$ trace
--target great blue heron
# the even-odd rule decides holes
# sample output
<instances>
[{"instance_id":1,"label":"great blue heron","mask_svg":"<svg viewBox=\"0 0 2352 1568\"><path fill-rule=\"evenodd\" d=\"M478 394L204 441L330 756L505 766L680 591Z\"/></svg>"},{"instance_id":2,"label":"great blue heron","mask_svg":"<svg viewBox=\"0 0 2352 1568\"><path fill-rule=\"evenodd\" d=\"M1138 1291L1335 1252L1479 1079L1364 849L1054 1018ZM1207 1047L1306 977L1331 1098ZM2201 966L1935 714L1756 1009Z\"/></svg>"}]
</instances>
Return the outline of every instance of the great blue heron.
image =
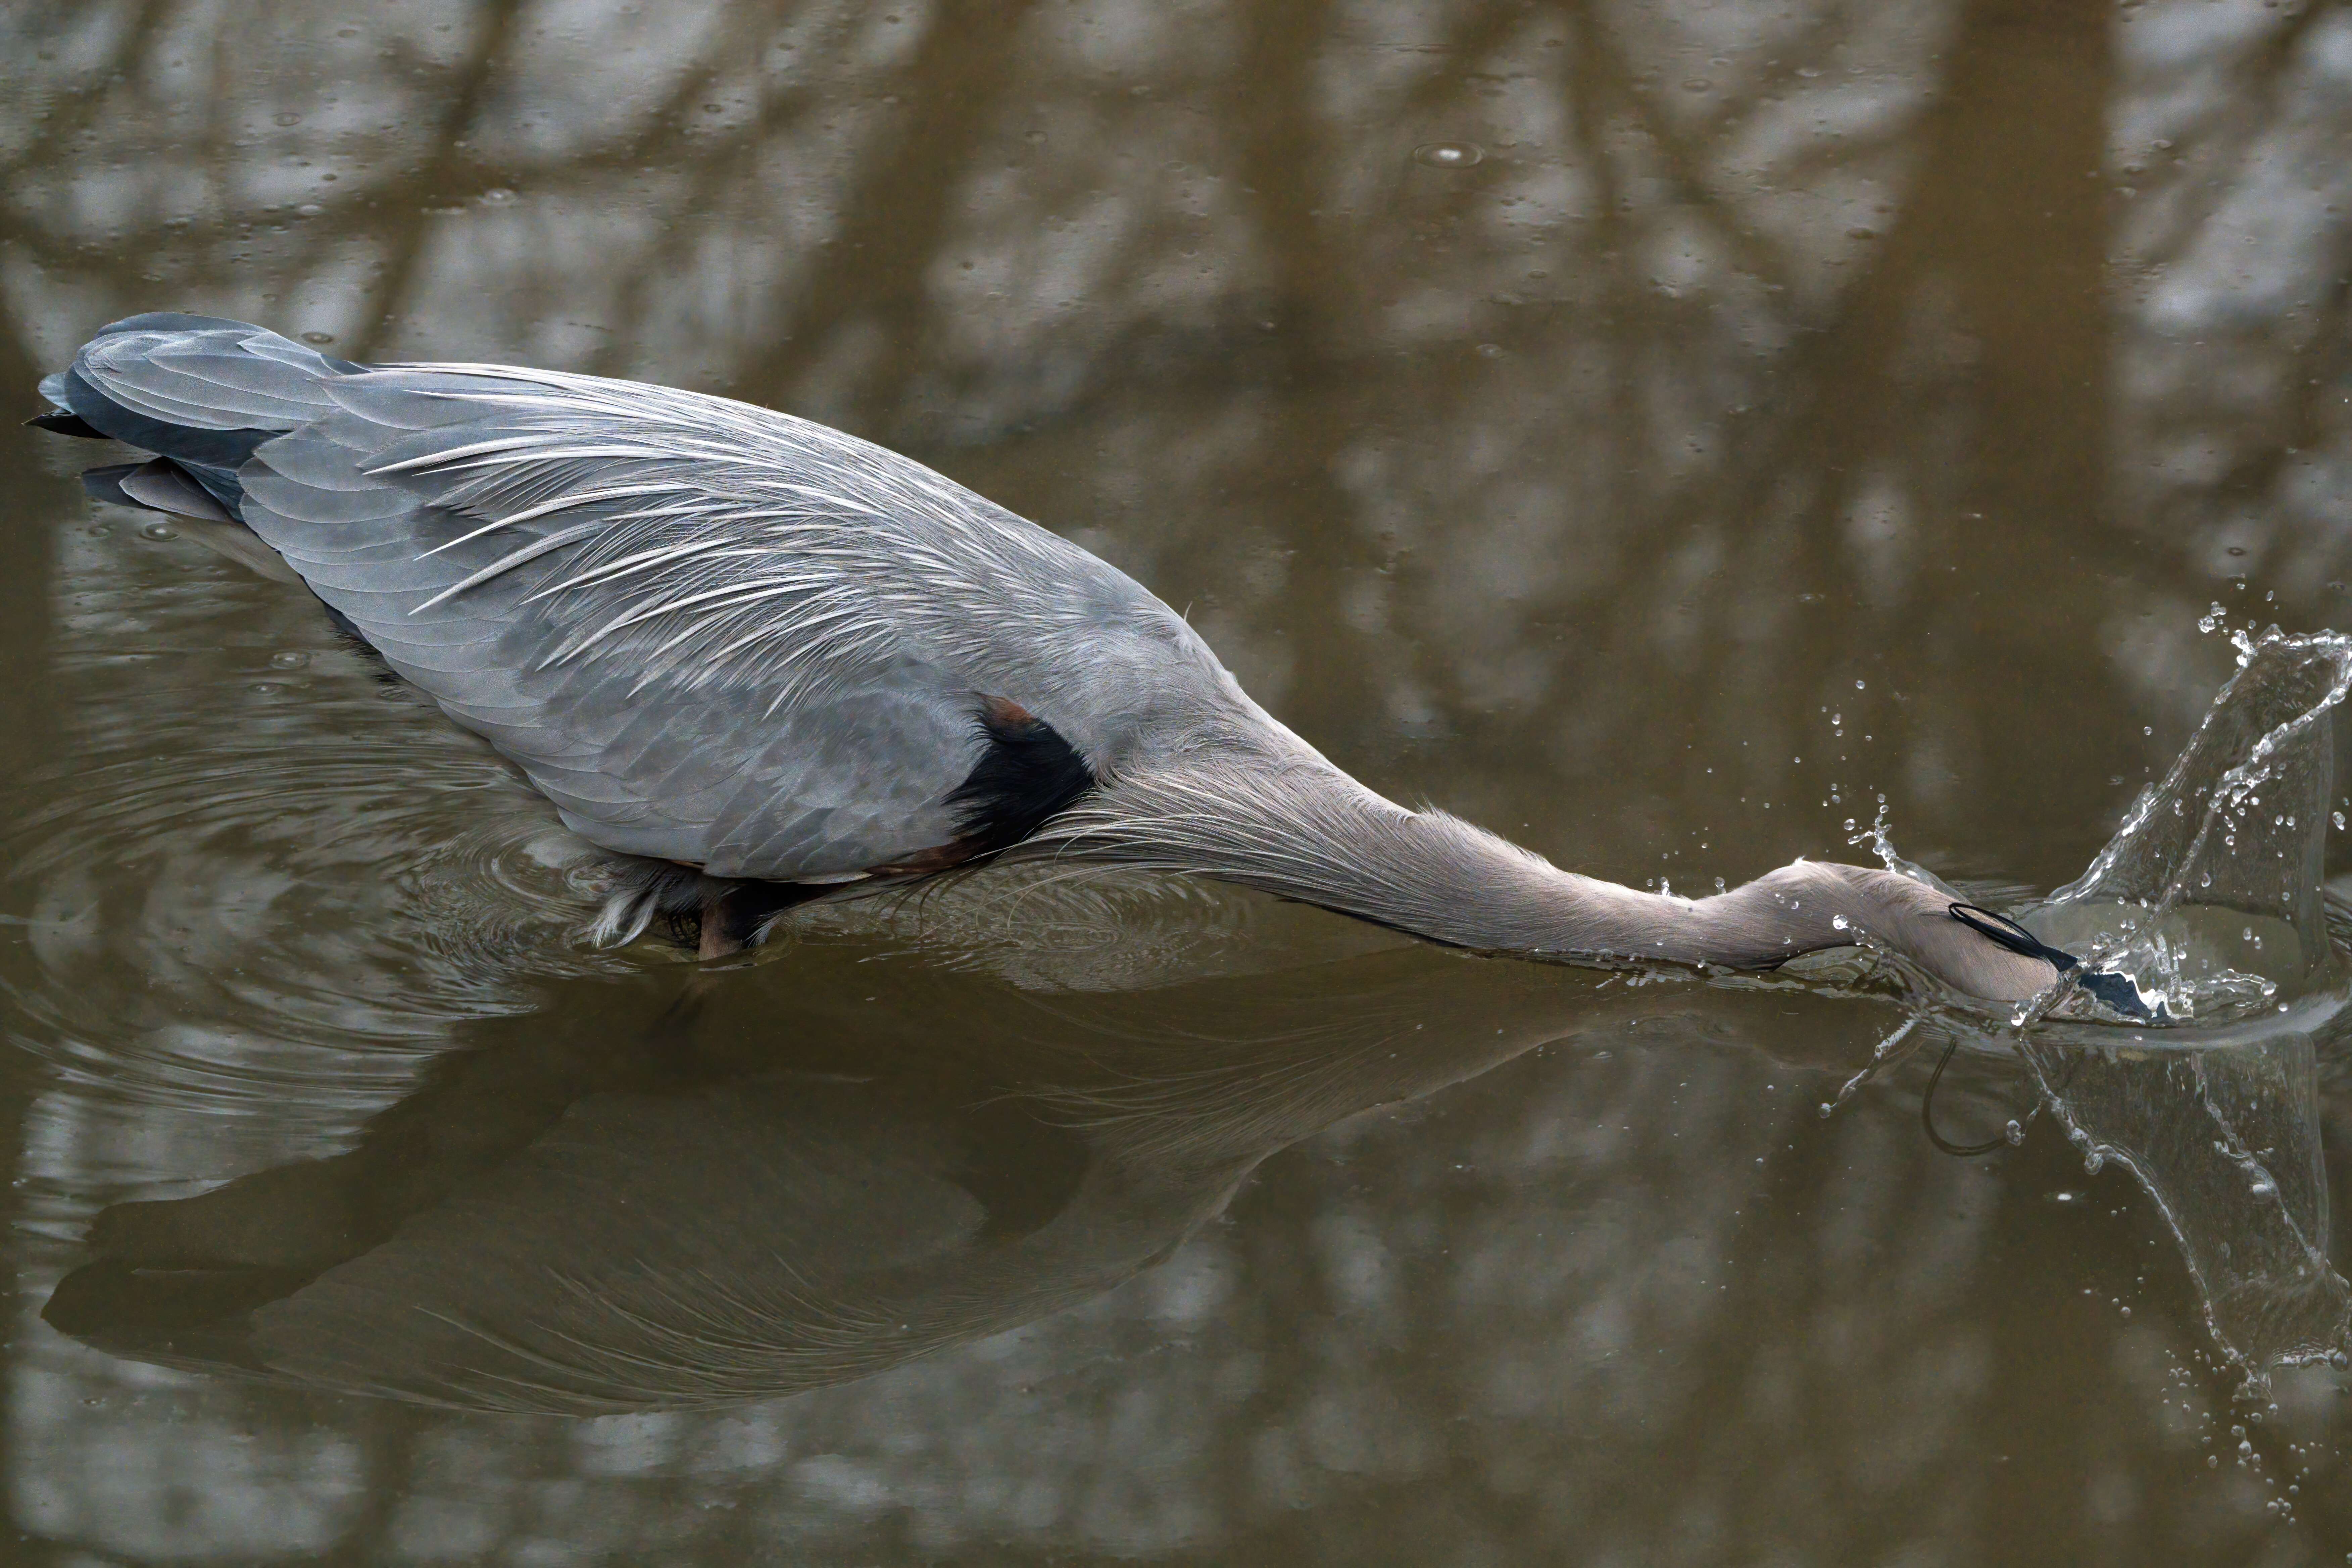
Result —
<instances>
[{"instance_id":1,"label":"great blue heron","mask_svg":"<svg viewBox=\"0 0 2352 1568\"><path fill-rule=\"evenodd\" d=\"M459 363L358 365L239 321L154 312L106 326L40 388L56 409L32 423L68 435L115 438L154 457L84 476L94 495L186 518L257 570L300 579L345 629L518 766L571 828L630 866L594 928L603 941L632 939L659 914L699 920L705 956L758 940L779 910L1005 857L1085 858L1223 879L1461 947L1547 958L1769 968L1803 952L1875 942L1974 997L2016 1001L2042 992L2072 961L2003 923L1969 922L1947 893L1891 871L1801 860L1728 892L1696 900L1577 876L1446 813L1401 807L1358 783L1254 702L1181 616L1109 564L898 454L813 423L719 397L559 372Z\"/></svg>"}]
</instances>

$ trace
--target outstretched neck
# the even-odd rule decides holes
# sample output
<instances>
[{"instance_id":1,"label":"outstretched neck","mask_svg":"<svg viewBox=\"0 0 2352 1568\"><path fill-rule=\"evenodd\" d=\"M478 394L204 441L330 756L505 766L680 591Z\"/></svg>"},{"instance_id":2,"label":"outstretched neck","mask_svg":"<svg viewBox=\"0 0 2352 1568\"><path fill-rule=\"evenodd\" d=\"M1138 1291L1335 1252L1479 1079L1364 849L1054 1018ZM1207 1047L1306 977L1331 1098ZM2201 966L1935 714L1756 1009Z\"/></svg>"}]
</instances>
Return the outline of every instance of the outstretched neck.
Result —
<instances>
[{"instance_id":1,"label":"outstretched neck","mask_svg":"<svg viewBox=\"0 0 2352 1568\"><path fill-rule=\"evenodd\" d=\"M1044 849L1154 866L1241 883L1455 946L1574 961L1645 961L1760 970L1807 952L1873 942L1903 952L1953 986L1978 996L2017 1000L2051 984L2051 966L1998 948L1948 917L1948 900L1925 884L1885 871L1803 860L1727 892L1696 900L1645 891L1565 871L1492 834L1443 813L1409 811L1378 795L1317 757L1264 768L1199 764L1122 778L1055 825Z\"/></svg>"}]
</instances>

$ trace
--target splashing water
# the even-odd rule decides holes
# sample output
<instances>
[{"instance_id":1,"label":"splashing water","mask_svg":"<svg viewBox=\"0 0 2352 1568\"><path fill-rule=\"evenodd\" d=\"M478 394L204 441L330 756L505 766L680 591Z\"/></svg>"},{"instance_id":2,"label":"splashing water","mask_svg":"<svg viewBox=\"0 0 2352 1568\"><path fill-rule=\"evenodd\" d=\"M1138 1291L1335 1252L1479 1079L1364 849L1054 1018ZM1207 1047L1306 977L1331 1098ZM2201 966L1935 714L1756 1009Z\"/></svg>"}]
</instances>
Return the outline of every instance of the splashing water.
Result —
<instances>
[{"instance_id":1,"label":"splashing water","mask_svg":"<svg viewBox=\"0 0 2352 1568\"><path fill-rule=\"evenodd\" d=\"M2238 633L2239 668L2163 783L2145 792L2083 877L2021 918L2038 937L2132 976L2148 996L2164 999L2173 1027L2090 1027L2076 1019L2113 1020L2078 996L2062 1009L2029 1009L2013 1038L2048 1107L2093 1171L2110 1160L2126 1168L2146 1190L2179 1243L2216 1340L2258 1392L2272 1367L2327 1358L2346 1342L2352 1291L2327 1259L2328 1205L2319 1132L2318 1055L2352 1026L2344 966L2330 939L2322 879L2333 773L2332 710L2352 687L2352 637L2287 637L2273 630L2257 639Z\"/></svg>"},{"instance_id":2,"label":"splashing water","mask_svg":"<svg viewBox=\"0 0 2352 1568\"><path fill-rule=\"evenodd\" d=\"M2245 1016L2252 1009L2331 984L2339 970L2327 936L2322 877L2333 769L2331 713L2352 686L2352 638L2335 634L2291 637L2272 630L2258 641L2238 633L2239 668L2162 783L2142 793L2117 834L2080 878L2024 920L2042 940L2090 951L2101 965L2131 973L2179 1019Z\"/></svg>"}]
</instances>

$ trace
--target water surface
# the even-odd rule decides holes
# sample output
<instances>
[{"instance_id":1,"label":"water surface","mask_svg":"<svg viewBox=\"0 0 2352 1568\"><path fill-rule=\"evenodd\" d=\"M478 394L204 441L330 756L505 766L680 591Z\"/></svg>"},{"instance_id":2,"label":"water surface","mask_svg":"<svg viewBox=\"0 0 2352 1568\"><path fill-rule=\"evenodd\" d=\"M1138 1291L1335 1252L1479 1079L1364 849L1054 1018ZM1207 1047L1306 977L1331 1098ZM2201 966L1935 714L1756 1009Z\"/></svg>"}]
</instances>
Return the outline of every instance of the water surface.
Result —
<instances>
[{"instance_id":1,"label":"water surface","mask_svg":"<svg viewBox=\"0 0 2352 1568\"><path fill-rule=\"evenodd\" d=\"M573 939L594 870L492 757L340 647L311 605L79 494L71 445L11 430L0 569L6 1022L0 1110L15 1319L0 1370L9 1560L34 1563L1206 1562L1711 1563L2326 1563L2352 1550L2345 1373L2309 1364L2233 1405L2192 1258L2119 1161L2093 1175L2051 1118L1980 1160L1938 1154L1919 1129L1926 1052L1817 1113L1903 1016L1887 1001L1613 979L1470 959L1242 894L1127 879L1046 888L1006 877L889 910L822 914L680 1016L685 965L657 943L599 954ZM2352 446L2352 15L2308 3L1450 4L299 5L34 3L0 18L0 384L22 389L101 321L161 307L257 319L352 357L512 359L727 392L885 440L1108 556L1182 609L1272 710L1380 790L1466 814L1581 871L1688 889L1835 852L1884 807L1906 854L1994 902L2071 882L2186 743L2235 656L2197 623L2344 625ZM2323 1026L2263 1044L2317 1152L2352 1124L2343 1046ZM1937 1097L1947 1133L1991 1138L2036 1092L2013 1058L1968 1049ZM2342 1161L2319 1162L2302 1208L2336 1258Z\"/></svg>"}]
</instances>

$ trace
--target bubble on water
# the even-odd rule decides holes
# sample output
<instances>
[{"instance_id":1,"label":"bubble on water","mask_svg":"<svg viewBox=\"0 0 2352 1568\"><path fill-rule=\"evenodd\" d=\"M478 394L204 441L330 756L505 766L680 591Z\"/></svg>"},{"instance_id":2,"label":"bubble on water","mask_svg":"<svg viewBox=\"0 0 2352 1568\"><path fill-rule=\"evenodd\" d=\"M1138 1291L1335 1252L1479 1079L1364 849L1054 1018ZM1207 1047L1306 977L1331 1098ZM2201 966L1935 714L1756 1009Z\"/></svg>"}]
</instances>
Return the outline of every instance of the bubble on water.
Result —
<instances>
[{"instance_id":1,"label":"bubble on water","mask_svg":"<svg viewBox=\"0 0 2352 1568\"><path fill-rule=\"evenodd\" d=\"M2011 1119L2005 1125L2003 1131L2004 1139L2012 1146L2021 1146L2025 1137L2025 1128L2018 1119Z\"/></svg>"},{"instance_id":2,"label":"bubble on water","mask_svg":"<svg viewBox=\"0 0 2352 1568\"><path fill-rule=\"evenodd\" d=\"M1414 161L1425 166L1441 169L1465 169L1481 163L1486 155L1483 148L1475 143L1465 142L1439 142L1422 144L1414 148L1411 155Z\"/></svg>"},{"instance_id":3,"label":"bubble on water","mask_svg":"<svg viewBox=\"0 0 2352 1568\"><path fill-rule=\"evenodd\" d=\"M272 654L268 661L271 667L283 669L301 668L310 662L310 656L307 652L289 650Z\"/></svg>"},{"instance_id":4,"label":"bubble on water","mask_svg":"<svg viewBox=\"0 0 2352 1568\"><path fill-rule=\"evenodd\" d=\"M302 115L289 110L273 116L273 123L280 127L292 127L301 122Z\"/></svg>"},{"instance_id":5,"label":"bubble on water","mask_svg":"<svg viewBox=\"0 0 2352 1568\"><path fill-rule=\"evenodd\" d=\"M2339 1347L2331 1351L2328 1355L2329 1365L2338 1371L2352 1369L2352 1352L2348 1352L2346 1349Z\"/></svg>"},{"instance_id":6,"label":"bubble on water","mask_svg":"<svg viewBox=\"0 0 2352 1568\"><path fill-rule=\"evenodd\" d=\"M479 199L486 205L510 205L516 198L516 193L505 187L494 187L483 192Z\"/></svg>"},{"instance_id":7,"label":"bubble on water","mask_svg":"<svg viewBox=\"0 0 2352 1568\"><path fill-rule=\"evenodd\" d=\"M304 331L299 334L302 341L314 345L321 345L330 344L335 342L334 335L326 331L313 330Z\"/></svg>"},{"instance_id":8,"label":"bubble on water","mask_svg":"<svg viewBox=\"0 0 2352 1568\"><path fill-rule=\"evenodd\" d=\"M140 531L142 537L153 541L166 541L177 537L177 531L166 523L155 522L143 525Z\"/></svg>"},{"instance_id":9,"label":"bubble on water","mask_svg":"<svg viewBox=\"0 0 2352 1568\"><path fill-rule=\"evenodd\" d=\"M1706 92L1713 89L1714 84L1710 79L1699 78L1686 79L1682 85L1685 90L1695 92Z\"/></svg>"},{"instance_id":10,"label":"bubble on water","mask_svg":"<svg viewBox=\"0 0 2352 1568\"><path fill-rule=\"evenodd\" d=\"M265 681L251 684L248 689L254 695L270 696L281 693L288 689L281 683Z\"/></svg>"}]
</instances>

